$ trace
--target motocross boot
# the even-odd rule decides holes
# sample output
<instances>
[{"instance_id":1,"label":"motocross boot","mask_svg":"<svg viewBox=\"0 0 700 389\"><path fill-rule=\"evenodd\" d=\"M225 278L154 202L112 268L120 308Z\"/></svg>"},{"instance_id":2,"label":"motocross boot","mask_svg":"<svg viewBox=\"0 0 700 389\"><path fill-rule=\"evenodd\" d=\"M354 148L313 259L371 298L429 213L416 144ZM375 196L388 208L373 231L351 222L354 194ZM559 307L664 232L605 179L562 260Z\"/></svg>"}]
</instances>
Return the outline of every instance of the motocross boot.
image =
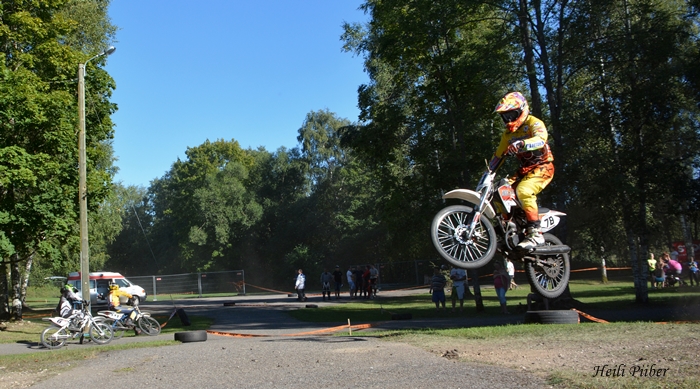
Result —
<instances>
[{"instance_id":1,"label":"motocross boot","mask_svg":"<svg viewBox=\"0 0 700 389\"><path fill-rule=\"evenodd\" d=\"M544 245L545 241L542 233L539 227L528 227L525 240L518 244L518 248L525 250L529 250L538 246Z\"/></svg>"}]
</instances>

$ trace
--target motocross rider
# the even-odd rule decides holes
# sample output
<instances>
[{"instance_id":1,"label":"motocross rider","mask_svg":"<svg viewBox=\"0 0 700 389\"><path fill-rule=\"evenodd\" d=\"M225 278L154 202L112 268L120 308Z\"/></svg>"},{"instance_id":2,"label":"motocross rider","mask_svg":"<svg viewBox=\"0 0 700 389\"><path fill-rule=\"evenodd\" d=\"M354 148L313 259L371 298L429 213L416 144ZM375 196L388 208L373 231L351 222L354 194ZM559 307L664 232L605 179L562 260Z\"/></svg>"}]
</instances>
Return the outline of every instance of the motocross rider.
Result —
<instances>
[{"instance_id":1,"label":"motocross rider","mask_svg":"<svg viewBox=\"0 0 700 389\"><path fill-rule=\"evenodd\" d=\"M129 293L125 291L120 290L118 285L114 284L109 284L109 297L108 295L109 302L109 309L117 312L121 312L121 307L120 296L124 296L128 298L134 297Z\"/></svg>"},{"instance_id":2,"label":"motocross rider","mask_svg":"<svg viewBox=\"0 0 700 389\"><path fill-rule=\"evenodd\" d=\"M58 304L57 309L61 317L71 320L71 325L75 327L82 318L83 317L81 309L76 309L83 301L81 297L76 294L77 290L71 284L67 284L60 289L61 297Z\"/></svg>"},{"instance_id":3,"label":"motocross rider","mask_svg":"<svg viewBox=\"0 0 700 389\"><path fill-rule=\"evenodd\" d=\"M551 182L554 173L553 156L547 142L548 134L544 123L539 119L529 114L528 102L520 92L510 92L500 100L494 111L500 115L507 130L502 134L500 142L489 165L489 170L494 171L500 167L507 156L516 156L520 162L520 167L515 174L509 178L525 213L527 221L526 239L517 245L523 249L530 249L545 243L541 230L536 196Z\"/></svg>"}]
</instances>

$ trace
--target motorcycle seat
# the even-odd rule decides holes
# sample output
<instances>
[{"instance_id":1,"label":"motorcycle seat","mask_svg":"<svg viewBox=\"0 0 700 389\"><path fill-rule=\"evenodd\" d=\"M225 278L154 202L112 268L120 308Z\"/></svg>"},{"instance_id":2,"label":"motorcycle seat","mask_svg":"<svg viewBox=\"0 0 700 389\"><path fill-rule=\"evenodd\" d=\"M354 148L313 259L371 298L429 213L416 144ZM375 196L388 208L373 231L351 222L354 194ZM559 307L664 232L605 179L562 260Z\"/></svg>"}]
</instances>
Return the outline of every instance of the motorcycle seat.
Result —
<instances>
[{"instance_id":1,"label":"motorcycle seat","mask_svg":"<svg viewBox=\"0 0 700 389\"><path fill-rule=\"evenodd\" d=\"M538 214L540 214L540 215L548 213L550 210L550 209L543 207L538 207Z\"/></svg>"}]
</instances>

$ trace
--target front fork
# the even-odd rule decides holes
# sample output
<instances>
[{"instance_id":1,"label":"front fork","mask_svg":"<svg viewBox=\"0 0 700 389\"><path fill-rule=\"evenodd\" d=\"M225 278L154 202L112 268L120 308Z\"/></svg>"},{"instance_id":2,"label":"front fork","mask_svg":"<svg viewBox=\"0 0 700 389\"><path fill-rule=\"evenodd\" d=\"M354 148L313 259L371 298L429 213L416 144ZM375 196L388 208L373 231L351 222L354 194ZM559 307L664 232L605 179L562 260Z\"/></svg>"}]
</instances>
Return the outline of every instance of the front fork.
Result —
<instances>
[{"instance_id":1,"label":"front fork","mask_svg":"<svg viewBox=\"0 0 700 389\"><path fill-rule=\"evenodd\" d=\"M479 222L485 202L487 201L486 196L487 198L488 188L483 189L480 197L480 201L476 209L473 217L471 221L467 227L466 234L466 240L471 241L473 237L474 231L476 227Z\"/></svg>"}]
</instances>

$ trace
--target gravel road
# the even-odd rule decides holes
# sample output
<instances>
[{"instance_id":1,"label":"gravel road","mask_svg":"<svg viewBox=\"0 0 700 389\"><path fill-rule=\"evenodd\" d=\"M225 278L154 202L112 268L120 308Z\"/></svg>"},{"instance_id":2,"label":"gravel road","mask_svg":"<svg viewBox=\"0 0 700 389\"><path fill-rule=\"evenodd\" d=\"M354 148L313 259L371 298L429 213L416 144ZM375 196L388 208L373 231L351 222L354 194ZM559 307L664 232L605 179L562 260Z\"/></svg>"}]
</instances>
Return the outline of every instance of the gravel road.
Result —
<instances>
[{"instance_id":1,"label":"gravel road","mask_svg":"<svg viewBox=\"0 0 700 389\"><path fill-rule=\"evenodd\" d=\"M304 308L305 303L296 303L294 299L277 296L235 298L235 306L224 306L225 299L200 299L176 302L179 307L184 307L189 314L210 316L216 321L211 329L218 332L241 333L261 336L244 338L209 334L205 342L192 342L169 346L108 352L103 358L73 362L78 365L59 375L49 378L31 387L52 389L122 385L152 388L373 388L482 388L505 387L536 388L549 387L544 381L528 372L455 361L409 345L362 336L362 332L353 333L353 337L315 336L293 336L324 327L322 323L299 322L289 317L284 310ZM419 320L386 322L382 329L433 326ZM11 351L9 346L2 353L50 352L37 345L16 345ZM172 310L172 302L150 303L141 307L151 312ZM118 341L147 341L149 337L130 337ZM74 344L67 347L93 347ZM312 302L319 306L333 303ZM503 317L509 322L516 319Z\"/></svg>"},{"instance_id":2,"label":"gravel road","mask_svg":"<svg viewBox=\"0 0 700 389\"><path fill-rule=\"evenodd\" d=\"M479 365L453 361L408 345L361 337L301 337L239 338L209 335L207 341L187 343L171 346L111 352L103 358L84 361L78 367L33 386L37 388L66 389L112 385L152 388L400 388L488 388L501 387L542 388L547 386L542 380L525 372L484 365Z\"/></svg>"}]
</instances>

